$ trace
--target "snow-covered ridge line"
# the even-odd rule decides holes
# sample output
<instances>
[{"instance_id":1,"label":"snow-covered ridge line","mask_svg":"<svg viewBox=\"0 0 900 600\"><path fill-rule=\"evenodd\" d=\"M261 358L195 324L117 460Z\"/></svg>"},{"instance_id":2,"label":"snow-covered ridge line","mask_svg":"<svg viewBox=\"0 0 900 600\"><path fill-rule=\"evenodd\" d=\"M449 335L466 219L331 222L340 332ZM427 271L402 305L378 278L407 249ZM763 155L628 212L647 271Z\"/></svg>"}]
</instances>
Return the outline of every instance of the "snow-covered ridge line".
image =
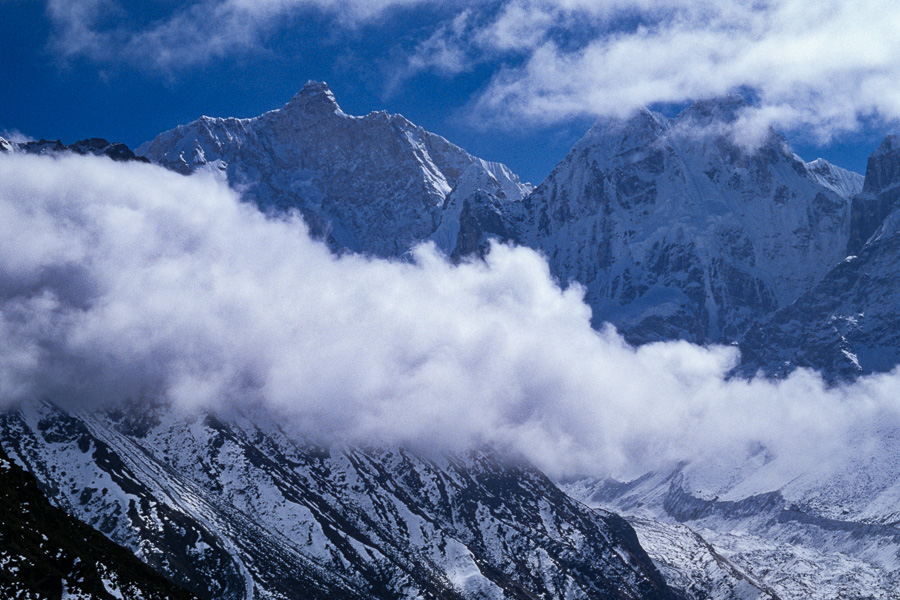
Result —
<instances>
[{"instance_id":1,"label":"snow-covered ridge line","mask_svg":"<svg viewBox=\"0 0 900 600\"><path fill-rule=\"evenodd\" d=\"M283 107L249 119L201 119L166 132L139 147L137 152L157 163L183 173L205 170L219 173L265 210L299 209L314 232L336 248L385 256L401 256L421 241L432 240L449 256L463 246L483 246L491 232L476 219L460 231L460 222L466 203L493 211L521 200L532 188L520 181L507 166L475 158L443 138L411 123L403 117L382 111L350 118L340 108L326 84L311 81Z\"/></svg>"}]
</instances>

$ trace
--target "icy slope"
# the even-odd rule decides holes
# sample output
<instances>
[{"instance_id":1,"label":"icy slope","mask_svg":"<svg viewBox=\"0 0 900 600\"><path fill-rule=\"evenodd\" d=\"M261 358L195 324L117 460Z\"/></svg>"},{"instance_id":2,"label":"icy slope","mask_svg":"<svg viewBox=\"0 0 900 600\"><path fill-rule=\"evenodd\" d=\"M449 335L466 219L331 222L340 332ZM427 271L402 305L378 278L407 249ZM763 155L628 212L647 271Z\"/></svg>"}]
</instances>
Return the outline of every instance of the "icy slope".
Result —
<instances>
[{"instance_id":1,"label":"icy slope","mask_svg":"<svg viewBox=\"0 0 900 600\"><path fill-rule=\"evenodd\" d=\"M546 253L555 275L563 281L576 280L585 286L595 323L612 322L634 342L679 338L699 342L736 340L752 323L794 300L843 258L849 232L850 201L840 193L856 190L855 178L820 161L807 166L789 150L784 139L771 131L757 148L747 149L735 143L731 130L744 104L738 96L697 103L673 119L645 110L626 120L600 119L545 181L518 207L512 207L515 238Z\"/></svg>"},{"instance_id":2,"label":"icy slope","mask_svg":"<svg viewBox=\"0 0 900 600\"><path fill-rule=\"evenodd\" d=\"M619 512L631 519L644 546L656 562L684 564L684 544L672 529L675 525L689 527L749 580L786 600L800 600L813 597L822 600L894 599L900 582L900 432L887 430L878 432L856 432L851 438L861 440L856 447L842 448L838 454L812 465L804 465L793 456L773 457L764 452L749 452L743 460L712 459L674 466L671 470L649 473L633 481L620 482L607 478L579 480L563 487L569 494L591 505ZM713 594L710 598L731 598Z\"/></svg>"},{"instance_id":3,"label":"icy slope","mask_svg":"<svg viewBox=\"0 0 900 600\"><path fill-rule=\"evenodd\" d=\"M282 108L248 119L205 117L161 134L136 150L150 160L183 173L204 169L222 173L230 183L266 210L299 209L316 235L327 237L334 247L384 256L399 256L421 241L432 239L449 255L461 244L472 244L471 231L460 233L460 221L465 205L503 205L519 201L531 189L503 165L477 159L441 137L428 132L402 117L382 111L360 117L345 115L324 83L310 82Z\"/></svg>"},{"instance_id":4,"label":"icy slope","mask_svg":"<svg viewBox=\"0 0 900 600\"><path fill-rule=\"evenodd\" d=\"M675 599L624 521L610 513L593 511L568 498L540 473L525 466L506 466L482 453L451 459L426 459L401 450L325 449L299 443L264 418L192 416L138 412L75 417L43 405L4 417L2 445L50 488L56 501L203 597L232 598L395 598L399 597Z\"/></svg>"},{"instance_id":5,"label":"icy slope","mask_svg":"<svg viewBox=\"0 0 900 600\"><path fill-rule=\"evenodd\" d=\"M804 164L808 171L819 183L829 188L842 197L847 198L852 198L862 192L864 183L864 176L847 170L832 164L821 158Z\"/></svg>"}]
</instances>

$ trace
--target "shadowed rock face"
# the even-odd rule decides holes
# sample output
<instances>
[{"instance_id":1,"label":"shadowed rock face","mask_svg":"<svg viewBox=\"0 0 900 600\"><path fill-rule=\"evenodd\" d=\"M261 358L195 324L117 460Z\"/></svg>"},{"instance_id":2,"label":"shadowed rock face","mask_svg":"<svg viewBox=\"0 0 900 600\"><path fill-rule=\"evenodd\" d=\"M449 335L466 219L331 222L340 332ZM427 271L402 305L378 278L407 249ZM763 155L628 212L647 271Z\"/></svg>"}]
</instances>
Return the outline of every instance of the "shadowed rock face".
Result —
<instances>
[{"instance_id":1,"label":"shadowed rock face","mask_svg":"<svg viewBox=\"0 0 900 600\"><path fill-rule=\"evenodd\" d=\"M32 406L2 417L0 441L49 487L54 500L124 545L141 552L143 559L174 579L188 583L203 597L237 599L252 593L258 598L298 597L311 598L495 598L499 600L570 597L629 600L676 600L638 542L632 529L620 517L575 503L538 471L481 453L431 460L403 450L329 450L295 441L263 418L176 417L161 408L152 419L130 419L126 410L109 415L70 415L53 408Z\"/></svg>"},{"instance_id":2,"label":"shadowed rock face","mask_svg":"<svg viewBox=\"0 0 900 600\"><path fill-rule=\"evenodd\" d=\"M123 597L136 600L192 600L195 596L166 579L137 559L131 552L115 544L93 529L51 505L40 489L34 477L10 460L0 447L0 598L58 599L64 592L102 600L112 600Z\"/></svg>"},{"instance_id":3,"label":"shadowed rock face","mask_svg":"<svg viewBox=\"0 0 900 600\"><path fill-rule=\"evenodd\" d=\"M894 209L900 206L900 143L895 136L889 136L869 159L862 193L853 198L851 214L851 226L847 249L847 255L853 255L860 251L865 244Z\"/></svg>"},{"instance_id":4,"label":"shadowed rock face","mask_svg":"<svg viewBox=\"0 0 900 600\"><path fill-rule=\"evenodd\" d=\"M760 369L769 374L784 375L800 366L820 370L829 381L847 380L868 373L889 371L900 362L900 303L898 259L900 255L900 153L895 137L890 136L870 158L863 192L853 199L848 247L852 254L825 274L822 279L793 302L748 331L741 343L744 359L743 369L748 375Z\"/></svg>"}]
</instances>

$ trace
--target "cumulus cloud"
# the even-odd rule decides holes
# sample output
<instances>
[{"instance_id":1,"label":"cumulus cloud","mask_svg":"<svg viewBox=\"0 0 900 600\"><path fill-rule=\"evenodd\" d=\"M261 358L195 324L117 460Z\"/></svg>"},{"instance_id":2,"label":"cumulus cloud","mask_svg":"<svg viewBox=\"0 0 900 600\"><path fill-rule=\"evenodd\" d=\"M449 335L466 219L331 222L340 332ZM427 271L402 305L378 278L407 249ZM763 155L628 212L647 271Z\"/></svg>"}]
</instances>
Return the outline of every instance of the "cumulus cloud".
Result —
<instances>
[{"instance_id":1,"label":"cumulus cloud","mask_svg":"<svg viewBox=\"0 0 900 600\"><path fill-rule=\"evenodd\" d=\"M804 464L844 452L854 432L900 425L899 374L868 378L851 387L827 388L817 375L803 370L782 381L727 379L737 357L734 349L675 342L632 348L611 328L595 332L579 286L559 288L542 257L529 249L494 246L484 261L452 265L429 247L418 248L411 263L335 255L309 236L300 218L270 219L209 175L181 176L150 165L116 163L99 157L0 156L0 400L5 404L44 398L96 407L123 400L162 399L185 409L245 407L273 411L301 435L341 443L398 443L450 450L486 445L509 449L555 474L603 471L631 475L679 460L742 455L757 447Z\"/></svg>"},{"instance_id":2,"label":"cumulus cloud","mask_svg":"<svg viewBox=\"0 0 900 600\"><path fill-rule=\"evenodd\" d=\"M890 1L852 2L828 0L811 4L802 0L767 0L761 3L737 0L512 0L467 9L465 16L439 28L415 48L400 72L406 77L428 69L451 75L489 64L495 71L489 83L472 101L469 112L474 121L517 127L524 124L549 125L579 117L624 116L641 107L661 103L677 104L737 92L752 98L754 107L744 112L741 128L757 134L771 127L786 130L802 130L822 143L873 118L892 123L900 119L900 94L891 83L900 77L900 39L895 34L900 23L900 5Z\"/></svg>"}]
</instances>

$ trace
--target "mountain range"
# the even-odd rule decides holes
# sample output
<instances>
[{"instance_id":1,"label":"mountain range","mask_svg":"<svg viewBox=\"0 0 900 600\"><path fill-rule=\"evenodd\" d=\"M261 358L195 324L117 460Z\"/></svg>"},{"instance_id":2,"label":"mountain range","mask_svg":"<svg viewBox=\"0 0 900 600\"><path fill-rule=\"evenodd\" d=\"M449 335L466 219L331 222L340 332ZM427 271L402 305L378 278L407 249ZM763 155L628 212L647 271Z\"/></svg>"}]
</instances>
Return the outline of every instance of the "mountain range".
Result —
<instances>
[{"instance_id":1,"label":"mountain range","mask_svg":"<svg viewBox=\"0 0 900 600\"><path fill-rule=\"evenodd\" d=\"M899 432L879 431L877 447L835 469L812 469L786 479L780 463L758 448L733 472L720 473L714 465L684 462L627 482L599 476L556 483L528 464L499 459L490 448L434 458L399 448L324 448L292 436L266 413L180 414L167 405L128 405L101 413L66 409L42 399L0 416L0 446L34 477L47 498L199 598L575 598L712 599L889 598L900 587ZM645 109L624 119L600 118L544 181L532 188L502 164L484 161L397 115L379 112L360 117L344 114L326 84L311 81L283 107L250 119L204 117L159 135L135 150L95 139L64 146L61 142L0 142L0 152L89 154L151 162L183 174L205 172L222 179L269 215L295 211L332 250L403 260L417 244L432 243L453 261L478 260L494 242L526 245L542 253L560 284L581 284L596 328L610 322L633 345L669 340L736 345L743 356L733 375L785 377L798 366L815 369L835 385L900 364L900 297L897 290L900 238L900 140L890 136L870 157L865 178L820 160L805 163L774 130L755 140L742 140L736 124L747 103L736 95L697 102L672 118Z\"/></svg>"}]
</instances>

